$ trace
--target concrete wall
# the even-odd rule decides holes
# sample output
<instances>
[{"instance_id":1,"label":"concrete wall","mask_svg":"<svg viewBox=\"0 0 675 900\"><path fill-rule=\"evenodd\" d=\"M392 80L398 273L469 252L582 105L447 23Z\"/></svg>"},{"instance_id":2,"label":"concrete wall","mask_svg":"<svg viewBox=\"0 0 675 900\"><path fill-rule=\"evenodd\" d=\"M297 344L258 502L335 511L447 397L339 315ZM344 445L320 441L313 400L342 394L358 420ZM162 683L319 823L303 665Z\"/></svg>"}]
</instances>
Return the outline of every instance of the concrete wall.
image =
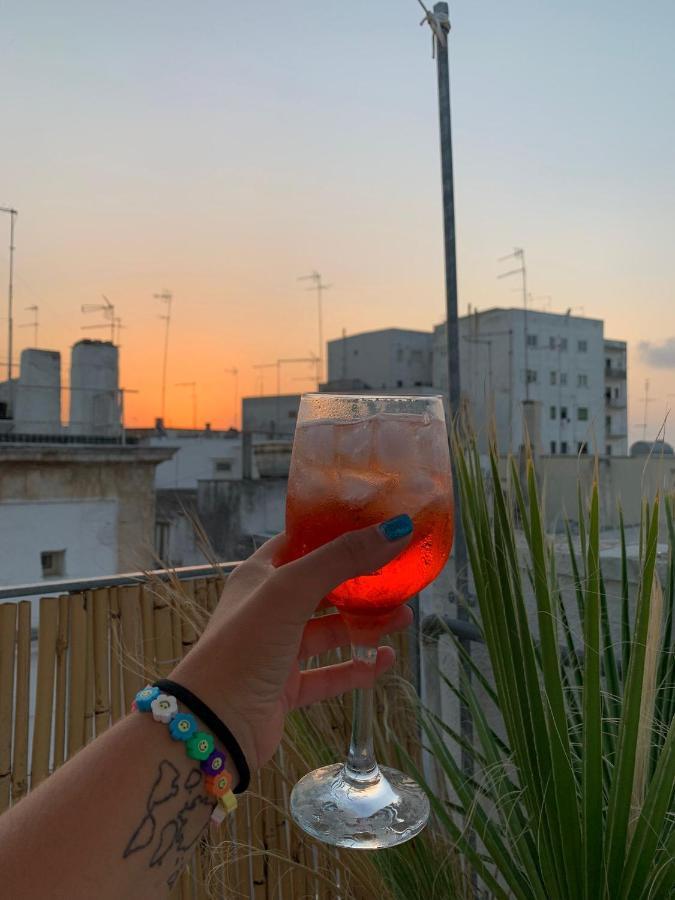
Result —
<instances>
[{"instance_id":1,"label":"concrete wall","mask_svg":"<svg viewBox=\"0 0 675 900\"><path fill-rule=\"evenodd\" d=\"M278 533L285 528L285 505L288 479L282 478L265 479L233 481L200 481L198 489L197 510L199 518L219 559L224 560L239 559L253 550L253 536Z\"/></svg>"},{"instance_id":2,"label":"concrete wall","mask_svg":"<svg viewBox=\"0 0 675 900\"><path fill-rule=\"evenodd\" d=\"M61 413L61 364L60 353L55 351L32 349L24 349L21 354L20 365L20 378L16 389L14 427L15 432L26 434L54 434L62 432Z\"/></svg>"},{"instance_id":3,"label":"concrete wall","mask_svg":"<svg viewBox=\"0 0 675 900\"><path fill-rule=\"evenodd\" d=\"M272 438L283 436L290 438L294 435L301 394L276 396L248 397L242 399L242 431L253 432Z\"/></svg>"},{"instance_id":4,"label":"concrete wall","mask_svg":"<svg viewBox=\"0 0 675 900\"><path fill-rule=\"evenodd\" d=\"M110 500L117 505L116 540L117 554L107 574L142 569L152 564L154 557L155 502L154 483L155 466L166 459L169 452L153 449L24 445L16 446L9 445L0 448L0 505L8 501L29 506L37 502L60 502L85 501L102 504L100 509L107 509ZM64 532L64 539L68 537L68 547L73 543L72 536ZM86 574L102 574L97 570ZM22 576L19 581L26 582L27 578Z\"/></svg>"},{"instance_id":5,"label":"concrete wall","mask_svg":"<svg viewBox=\"0 0 675 900\"><path fill-rule=\"evenodd\" d=\"M84 340L73 345L71 359L69 431L74 434L109 436L118 436L121 432L121 415L119 399L119 363L118 348L109 342Z\"/></svg>"},{"instance_id":6,"label":"concrete wall","mask_svg":"<svg viewBox=\"0 0 675 900\"><path fill-rule=\"evenodd\" d=\"M626 526L639 526L642 497L652 500L658 491L662 495L675 493L675 457L615 457L604 457L599 460L599 493L601 522L604 529L616 529L619 525L619 503L623 511ZM538 465L538 476L545 505L547 529L551 533L563 530L565 512L574 523L577 519L577 484L580 479L583 491L588 497L593 482L594 460L590 457L578 458L549 456L540 458Z\"/></svg>"},{"instance_id":7,"label":"concrete wall","mask_svg":"<svg viewBox=\"0 0 675 900\"><path fill-rule=\"evenodd\" d=\"M211 436L206 432L199 436L191 437L152 437L147 442L149 446L176 449L173 458L159 465L156 470L155 485L157 489L196 489L198 480L208 479L221 480L240 479L242 475L241 437L224 438ZM218 463L231 465L230 471L218 471Z\"/></svg>"},{"instance_id":8,"label":"concrete wall","mask_svg":"<svg viewBox=\"0 0 675 900\"><path fill-rule=\"evenodd\" d=\"M65 551L65 568L61 578L73 578L112 574L116 571L119 553L118 542L118 521L119 505L117 499L46 501L0 501L0 582L4 585L50 581L42 575L41 552Z\"/></svg>"},{"instance_id":9,"label":"concrete wall","mask_svg":"<svg viewBox=\"0 0 675 900\"><path fill-rule=\"evenodd\" d=\"M432 333L399 329L385 329L349 336L328 342L328 380L360 379L373 390L386 390L430 386L432 378Z\"/></svg>"}]
</instances>

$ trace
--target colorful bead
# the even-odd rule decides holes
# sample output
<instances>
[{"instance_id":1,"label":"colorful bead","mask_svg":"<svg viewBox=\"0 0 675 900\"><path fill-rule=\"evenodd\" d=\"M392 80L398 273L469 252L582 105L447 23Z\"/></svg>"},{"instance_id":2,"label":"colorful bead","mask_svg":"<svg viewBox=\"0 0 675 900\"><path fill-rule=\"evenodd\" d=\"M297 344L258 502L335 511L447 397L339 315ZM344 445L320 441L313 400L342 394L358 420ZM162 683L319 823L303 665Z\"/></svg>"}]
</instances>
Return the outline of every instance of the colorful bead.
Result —
<instances>
[{"instance_id":1,"label":"colorful bead","mask_svg":"<svg viewBox=\"0 0 675 900\"><path fill-rule=\"evenodd\" d=\"M214 776L219 774L224 770L226 759L225 755L219 750L215 749L208 758L204 760L200 763L200 767L203 773L207 776Z\"/></svg>"},{"instance_id":2,"label":"colorful bead","mask_svg":"<svg viewBox=\"0 0 675 900\"><path fill-rule=\"evenodd\" d=\"M153 718L157 721L168 725L177 713L178 709L176 698L172 696L160 693L151 703L151 709Z\"/></svg>"},{"instance_id":3,"label":"colorful bead","mask_svg":"<svg viewBox=\"0 0 675 900\"><path fill-rule=\"evenodd\" d=\"M197 722L191 714L179 713L174 717L169 724L169 729L171 737L175 740L188 741L197 731Z\"/></svg>"},{"instance_id":4,"label":"colorful bead","mask_svg":"<svg viewBox=\"0 0 675 900\"><path fill-rule=\"evenodd\" d=\"M191 758L197 760L204 760L208 758L213 751L214 747L214 741L213 736L205 732L197 732L187 741L186 745L187 755Z\"/></svg>"},{"instance_id":5,"label":"colorful bead","mask_svg":"<svg viewBox=\"0 0 675 900\"><path fill-rule=\"evenodd\" d=\"M152 702L161 694L159 688L148 685L137 693L134 701L138 710L145 712L150 711Z\"/></svg>"},{"instance_id":6,"label":"colorful bead","mask_svg":"<svg viewBox=\"0 0 675 900\"><path fill-rule=\"evenodd\" d=\"M204 778L204 788L207 793L216 797L220 797L231 791L231 786L232 780L229 773L225 772L217 776L209 777Z\"/></svg>"},{"instance_id":7,"label":"colorful bead","mask_svg":"<svg viewBox=\"0 0 675 900\"><path fill-rule=\"evenodd\" d=\"M226 815L236 810L237 806L237 799L233 793L230 791L218 798L218 804L217 809L222 809Z\"/></svg>"}]
</instances>

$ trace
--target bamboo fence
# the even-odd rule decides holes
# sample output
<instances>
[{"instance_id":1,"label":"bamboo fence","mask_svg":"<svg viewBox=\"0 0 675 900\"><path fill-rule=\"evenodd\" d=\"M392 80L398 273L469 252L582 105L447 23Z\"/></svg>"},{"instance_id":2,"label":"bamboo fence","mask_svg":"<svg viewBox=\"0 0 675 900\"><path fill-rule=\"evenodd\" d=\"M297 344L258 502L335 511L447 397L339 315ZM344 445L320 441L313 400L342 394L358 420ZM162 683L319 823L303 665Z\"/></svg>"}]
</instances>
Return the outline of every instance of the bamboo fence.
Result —
<instances>
[{"instance_id":1,"label":"bamboo fence","mask_svg":"<svg viewBox=\"0 0 675 900\"><path fill-rule=\"evenodd\" d=\"M37 635L31 633L31 601L0 603L0 813L14 804L86 744L125 715L137 690L150 679L167 674L196 641L205 621L217 603L224 579L216 576L166 585L159 582L99 589L40 599ZM209 897L263 900L369 900L374 896L388 897L376 868L363 853L342 853L310 839L294 825L287 810L290 787L310 766L297 740L286 740L271 763L253 777L250 791L240 799L238 811L224 825L205 834L193 860L171 892L171 900L205 900ZM348 737L349 698L339 703L322 704L300 717L337 752L344 752ZM414 730L400 720L402 704L395 702L394 716L409 735L406 749L414 756L420 755ZM403 666L407 656L407 638L401 637L395 641ZM391 690L377 692L380 706L387 705ZM31 653L36 654L35 683L31 684ZM379 709L385 721L392 715L391 709ZM329 661L325 655L317 663Z\"/></svg>"}]
</instances>

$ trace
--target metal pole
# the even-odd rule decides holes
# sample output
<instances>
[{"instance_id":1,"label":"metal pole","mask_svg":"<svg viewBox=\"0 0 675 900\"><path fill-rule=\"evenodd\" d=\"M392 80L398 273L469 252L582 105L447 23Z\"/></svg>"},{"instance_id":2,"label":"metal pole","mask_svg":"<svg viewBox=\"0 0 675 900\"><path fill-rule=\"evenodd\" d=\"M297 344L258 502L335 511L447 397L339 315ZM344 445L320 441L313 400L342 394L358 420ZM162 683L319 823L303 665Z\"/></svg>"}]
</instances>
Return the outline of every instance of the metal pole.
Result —
<instances>
[{"instance_id":1,"label":"metal pole","mask_svg":"<svg viewBox=\"0 0 675 900\"><path fill-rule=\"evenodd\" d=\"M166 385L169 333L171 314L172 295L170 291L165 290L160 294L154 294L155 298L159 299L166 304L167 308L166 315L159 317L164 319L166 323L165 331L162 376L161 401L161 417L164 422L165 416Z\"/></svg>"},{"instance_id":2,"label":"metal pole","mask_svg":"<svg viewBox=\"0 0 675 900\"><path fill-rule=\"evenodd\" d=\"M447 2L435 3L433 10L436 21L444 33L445 40L436 39L438 97L443 207L446 309L446 332L448 371L449 431L459 419L461 399L457 277L451 115L448 49L448 36L450 28ZM460 504L459 491L455 490L455 524L454 547L455 585L457 608L457 616L460 621L469 621L468 606L468 560ZM469 711L462 703L460 709L460 731L467 741L471 744L473 728ZM472 770L471 754L462 751L462 769L469 774ZM471 646L469 641L462 641L462 648L470 655ZM467 665L462 664L463 676L469 679L470 671ZM453 481L457 485L456 467L453 460Z\"/></svg>"},{"instance_id":3,"label":"metal pole","mask_svg":"<svg viewBox=\"0 0 675 900\"><path fill-rule=\"evenodd\" d=\"M10 215L9 269L8 288L8 348L7 369L9 398L11 411L13 417L13 387L12 383L13 365L13 268L15 244L14 245L15 225L15 219L18 214L16 209L9 207L0 207L0 212L4 212Z\"/></svg>"}]
</instances>

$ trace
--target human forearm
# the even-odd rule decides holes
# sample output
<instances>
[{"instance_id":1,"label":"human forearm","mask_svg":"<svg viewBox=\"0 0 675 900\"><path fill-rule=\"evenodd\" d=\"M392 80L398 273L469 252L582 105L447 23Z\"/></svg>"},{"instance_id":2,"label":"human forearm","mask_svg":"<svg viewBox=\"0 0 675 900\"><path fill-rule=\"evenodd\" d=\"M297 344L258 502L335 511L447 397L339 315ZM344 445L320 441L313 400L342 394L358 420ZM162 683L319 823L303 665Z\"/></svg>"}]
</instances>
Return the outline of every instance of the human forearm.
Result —
<instances>
[{"instance_id":1,"label":"human forearm","mask_svg":"<svg viewBox=\"0 0 675 900\"><path fill-rule=\"evenodd\" d=\"M198 839L208 822L214 803L204 792L199 764L186 756L183 743L171 740L167 728L152 720L151 716L138 713L129 716L82 751L43 784L0 819L0 870L3 874L3 896L76 900L163 897L188 860Z\"/></svg>"}]
</instances>

